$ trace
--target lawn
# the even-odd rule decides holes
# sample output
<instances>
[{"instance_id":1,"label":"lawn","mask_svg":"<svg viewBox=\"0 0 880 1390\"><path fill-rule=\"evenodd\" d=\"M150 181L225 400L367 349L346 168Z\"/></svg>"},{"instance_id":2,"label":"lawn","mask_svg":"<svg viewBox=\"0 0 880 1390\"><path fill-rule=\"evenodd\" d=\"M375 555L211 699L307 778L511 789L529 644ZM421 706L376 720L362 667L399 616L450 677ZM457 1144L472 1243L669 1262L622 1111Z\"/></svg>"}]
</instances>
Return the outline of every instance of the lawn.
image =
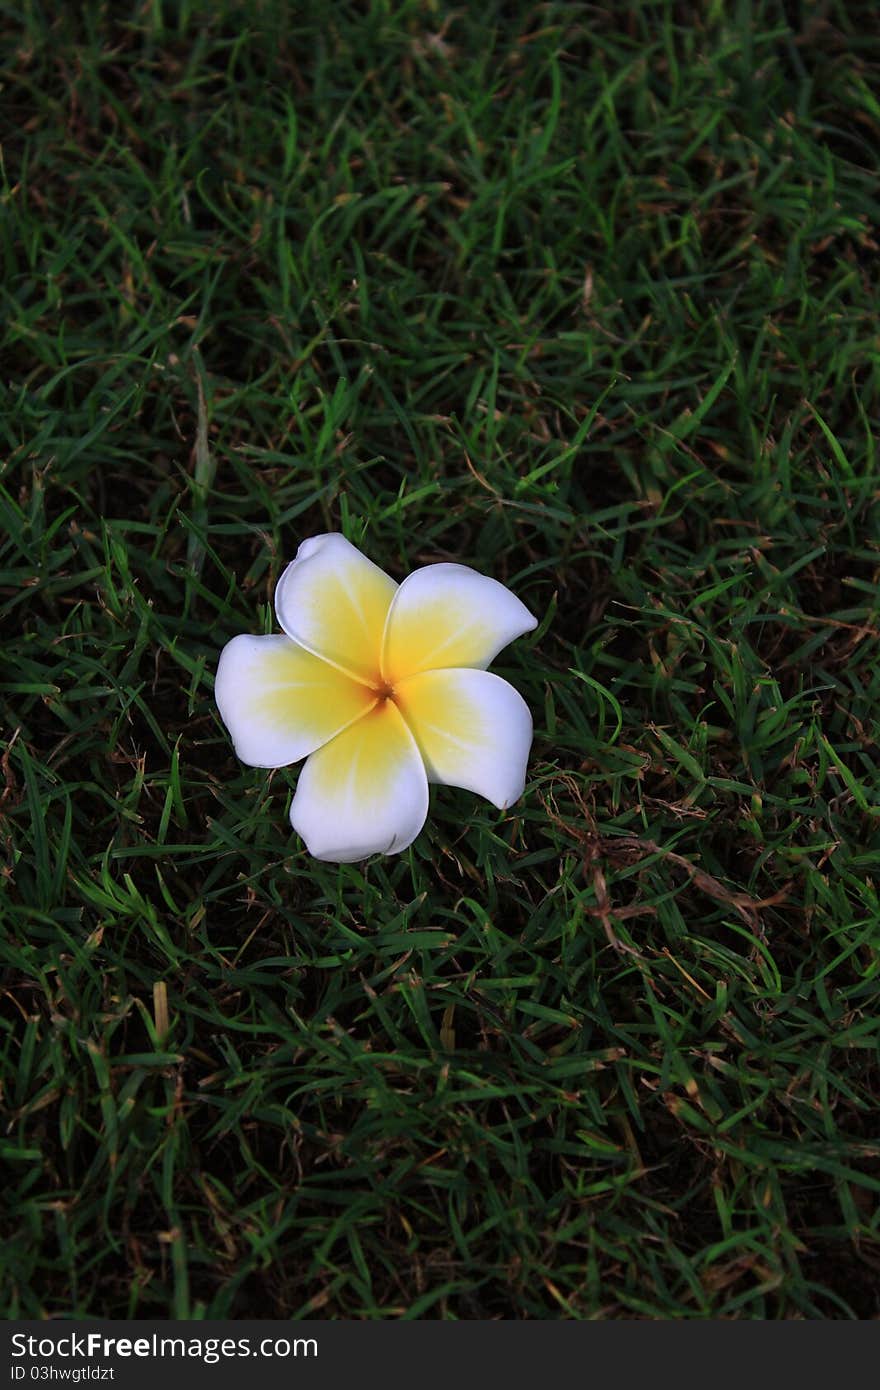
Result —
<instances>
[{"instance_id":1,"label":"lawn","mask_svg":"<svg viewBox=\"0 0 880 1390\"><path fill-rule=\"evenodd\" d=\"M880 34L873 5L843 3L440 4L440 0L44 5L2 5L2 621L0 823L3 857L0 1065L5 1166L0 1273L5 1316L515 1319L843 1319L880 1317L880 913L878 349ZM505 582L540 620L492 665L528 699L536 730L525 796L504 814L466 791L434 787L427 827L402 855L338 867L311 859L287 821L297 769L262 772L240 765L212 698L219 649L236 633L274 631L273 585L303 538L338 529L396 579L431 561L459 561Z\"/></svg>"}]
</instances>

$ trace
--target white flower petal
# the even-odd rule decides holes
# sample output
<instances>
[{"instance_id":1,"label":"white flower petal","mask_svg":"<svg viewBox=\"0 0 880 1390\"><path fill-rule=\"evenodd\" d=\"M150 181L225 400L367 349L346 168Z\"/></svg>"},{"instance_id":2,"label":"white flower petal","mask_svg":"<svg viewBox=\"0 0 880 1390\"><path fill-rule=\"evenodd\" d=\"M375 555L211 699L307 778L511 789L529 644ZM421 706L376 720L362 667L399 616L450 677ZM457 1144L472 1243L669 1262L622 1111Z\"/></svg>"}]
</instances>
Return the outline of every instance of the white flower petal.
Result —
<instances>
[{"instance_id":1,"label":"white flower petal","mask_svg":"<svg viewBox=\"0 0 880 1390\"><path fill-rule=\"evenodd\" d=\"M428 807L428 789L425 768L411 733L391 699L379 703L370 713L310 756L301 772L290 812L291 823L314 857L331 862L355 862L377 852L388 854L400 852L414 840L424 824Z\"/></svg>"},{"instance_id":2,"label":"white flower petal","mask_svg":"<svg viewBox=\"0 0 880 1390\"><path fill-rule=\"evenodd\" d=\"M502 810L511 805L522 795L533 730L531 714L522 697L510 684L492 673L470 669L426 671L399 682L395 689L395 702L409 725L426 765L430 780L461 787L481 795Z\"/></svg>"},{"instance_id":3,"label":"white flower petal","mask_svg":"<svg viewBox=\"0 0 880 1390\"><path fill-rule=\"evenodd\" d=\"M384 637L382 667L384 678L392 685L417 672L442 668L485 668L498 652L514 638L535 628L538 622L516 596L502 584L465 566L451 563L437 563L412 572L399 587L391 603Z\"/></svg>"},{"instance_id":4,"label":"white flower petal","mask_svg":"<svg viewBox=\"0 0 880 1390\"><path fill-rule=\"evenodd\" d=\"M215 680L215 696L219 711L232 737L237 756L248 765L271 768L285 766L306 756L370 709L375 700L374 693L282 635L262 636L238 635L222 649Z\"/></svg>"},{"instance_id":5,"label":"white flower petal","mask_svg":"<svg viewBox=\"0 0 880 1390\"><path fill-rule=\"evenodd\" d=\"M275 610L280 625L291 639L357 678L378 685L382 637L388 610L398 585L340 534L332 533L309 539L301 544L295 558L282 573L275 591Z\"/></svg>"}]
</instances>

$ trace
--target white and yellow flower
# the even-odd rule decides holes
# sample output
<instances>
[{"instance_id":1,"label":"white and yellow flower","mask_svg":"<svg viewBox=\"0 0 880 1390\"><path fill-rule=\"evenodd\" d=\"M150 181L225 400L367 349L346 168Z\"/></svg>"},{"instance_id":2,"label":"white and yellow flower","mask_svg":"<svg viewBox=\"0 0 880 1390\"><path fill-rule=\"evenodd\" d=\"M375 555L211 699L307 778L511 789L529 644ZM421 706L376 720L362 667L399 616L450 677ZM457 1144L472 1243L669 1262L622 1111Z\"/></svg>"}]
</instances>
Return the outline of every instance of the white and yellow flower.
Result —
<instances>
[{"instance_id":1,"label":"white and yellow flower","mask_svg":"<svg viewBox=\"0 0 880 1390\"><path fill-rule=\"evenodd\" d=\"M253 767L276 768L307 758L291 805L290 820L314 857L331 862L354 862L376 852L397 853L414 841L426 820L429 782L453 785L475 792L504 810L521 796L532 735L532 719L524 700L508 683L485 669L504 645L536 626L536 619L505 586L461 564L437 563L414 571L399 586L341 535L330 533L304 541L275 588L275 611L284 635L234 637L222 650L216 677L216 701L240 759Z\"/></svg>"}]
</instances>

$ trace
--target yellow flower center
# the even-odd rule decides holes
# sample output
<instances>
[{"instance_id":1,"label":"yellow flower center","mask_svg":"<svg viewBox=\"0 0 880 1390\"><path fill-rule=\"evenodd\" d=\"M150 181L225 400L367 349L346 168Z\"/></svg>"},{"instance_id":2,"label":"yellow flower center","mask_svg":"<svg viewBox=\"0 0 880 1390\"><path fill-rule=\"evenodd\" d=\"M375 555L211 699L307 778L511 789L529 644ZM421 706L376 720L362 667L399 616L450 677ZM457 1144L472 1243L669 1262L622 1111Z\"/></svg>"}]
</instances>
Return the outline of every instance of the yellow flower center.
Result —
<instances>
[{"instance_id":1,"label":"yellow flower center","mask_svg":"<svg viewBox=\"0 0 880 1390\"><path fill-rule=\"evenodd\" d=\"M395 703L397 702L394 687L387 681L381 679L371 687L380 703L390 700Z\"/></svg>"}]
</instances>

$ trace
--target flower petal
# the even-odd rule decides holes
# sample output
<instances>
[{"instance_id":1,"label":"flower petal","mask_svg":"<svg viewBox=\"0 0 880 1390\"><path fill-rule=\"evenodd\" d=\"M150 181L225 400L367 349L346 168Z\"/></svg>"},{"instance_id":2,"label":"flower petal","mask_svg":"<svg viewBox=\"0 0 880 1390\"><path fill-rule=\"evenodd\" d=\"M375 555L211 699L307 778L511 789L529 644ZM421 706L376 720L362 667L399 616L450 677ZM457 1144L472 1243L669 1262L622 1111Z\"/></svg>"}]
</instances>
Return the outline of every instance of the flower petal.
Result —
<instances>
[{"instance_id":1,"label":"flower petal","mask_svg":"<svg viewBox=\"0 0 880 1390\"><path fill-rule=\"evenodd\" d=\"M282 573L275 591L275 610L280 625L290 638L356 678L378 683L382 637L389 607L397 588L397 584L340 534L332 533L309 539L301 544L295 558Z\"/></svg>"},{"instance_id":2,"label":"flower petal","mask_svg":"<svg viewBox=\"0 0 880 1390\"><path fill-rule=\"evenodd\" d=\"M437 563L412 572L399 587L390 606L384 637L382 667L384 678L392 684L418 672L441 668L485 668L502 647L523 633L537 627L537 621L516 596L502 584L465 566L451 563Z\"/></svg>"},{"instance_id":3,"label":"flower petal","mask_svg":"<svg viewBox=\"0 0 880 1390\"><path fill-rule=\"evenodd\" d=\"M399 853L415 839L424 824L429 803L426 771L412 736L393 701L387 700L378 704L370 713L310 756L301 772L290 812L291 823L315 858L332 862L355 862L377 852Z\"/></svg>"},{"instance_id":4,"label":"flower petal","mask_svg":"<svg viewBox=\"0 0 880 1390\"><path fill-rule=\"evenodd\" d=\"M531 714L522 697L510 684L492 673L470 669L427 671L404 680L395 687L395 699L417 742L431 781L458 786L484 796L501 810L511 805L522 795L533 730Z\"/></svg>"},{"instance_id":5,"label":"flower petal","mask_svg":"<svg viewBox=\"0 0 880 1390\"><path fill-rule=\"evenodd\" d=\"M237 755L246 764L259 767L282 767L303 758L368 711L375 700L374 693L282 635L262 636L238 635L222 649L215 680L215 696L219 711L232 737Z\"/></svg>"}]
</instances>

